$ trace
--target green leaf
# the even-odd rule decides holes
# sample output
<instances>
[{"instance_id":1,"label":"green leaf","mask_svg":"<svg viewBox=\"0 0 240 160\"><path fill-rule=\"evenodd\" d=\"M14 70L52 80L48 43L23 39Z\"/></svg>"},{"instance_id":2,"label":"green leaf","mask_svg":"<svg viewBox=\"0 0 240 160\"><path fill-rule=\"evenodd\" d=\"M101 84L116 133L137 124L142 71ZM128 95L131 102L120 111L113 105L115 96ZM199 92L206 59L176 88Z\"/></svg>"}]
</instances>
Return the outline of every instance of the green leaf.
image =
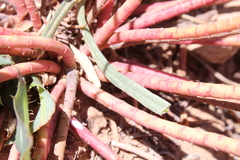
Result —
<instances>
[{"instance_id":1,"label":"green leaf","mask_svg":"<svg viewBox=\"0 0 240 160\"><path fill-rule=\"evenodd\" d=\"M127 77L123 75L117 71L109 64L107 60L103 55L94 41L94 40L90 32L85 19L85 15L84 0L82 0L79 4L80 7L77 18L79 25L84 26L85 24L85 28L81 29L81 32L83 36L84 40L97 64L100 69L111 83L112 83L117 87L125 92L130 96L134 98L138 101L144 106L154 112L160 115L168 111L169 107L170 107L170 103L156 95L152 93L148 90L142 86Z\"/></svg>"},{"instance_id":2,"label":"green leaf","mask_svg":"<svg viewBox=\"0 0 240 160\"><path fill-rule=\"evenodd\" d=\"M15 142L17 150L20 152L20 159L29 160L30 160L30 150L32 147L33 142L33 138L30 132L29 127L29 117L28 100L27 91L25 82L19 72L19 77L18 88L16 94L13 98L14 110L16 115L17 121L16 141Z\"/></svg>"},{"instance_id":3,"label":"green leaf","mask_svg":"<svg viewBox=\"0 0 240 160\"><path fill-rule=\"evenodd\" d=\"M59 25L63 18L65 18L65 17L70 9L72 8L75 2L76 1L70 0L64 0L59 7L50 21L45 28L42 34L41 33L41 37L52 38L54 35Z\"/></svg>"},{"instance_id":4,"label":"green leaf","mask_svg":"<svg viewBox=\"0 0 240 160\"><path fill-rule=\"evenodd\" d=\"M9 60L3 57L5 56L1 55L0 58L0 66L7 65L14 64L14 62Z\"/></svg>"},{"instance_id":5,"label":"green leaf","mask_svg":"<svg viewBox=\"0 0 240 160\"><path fill-rule=\"evenodd\" d=\"M33 132L37 131L40 127L46 124L50 119L52 115L55 111L55 103L50 94L42 85L42 83L40 79L35 76L31 76L32 80L33 80L31 84L29 89L36 87L38 91L40 100L40 107L38 112L33 123L31 123L31 131Z\"/></svg>"}]
</instances>

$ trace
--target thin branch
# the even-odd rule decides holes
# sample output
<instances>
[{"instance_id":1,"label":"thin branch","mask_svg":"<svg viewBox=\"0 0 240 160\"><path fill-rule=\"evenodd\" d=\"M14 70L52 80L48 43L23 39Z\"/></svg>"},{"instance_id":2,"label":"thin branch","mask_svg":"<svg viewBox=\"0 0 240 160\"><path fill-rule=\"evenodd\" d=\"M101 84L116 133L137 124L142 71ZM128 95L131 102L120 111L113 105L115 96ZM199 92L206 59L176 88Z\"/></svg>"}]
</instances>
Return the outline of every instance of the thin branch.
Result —
<instances>
[{"instance_id":1,"label":"thin branch","mask_svg":"<svg viewBox=\"0 0 240 160\"><path fill-rule=\"evenodd\" d=\"M64 102L62 110L61 119L60 117L59 127L57 131L56 142L55 146L54 147L54 159L58 160L64 158L64 154L66 143L67 135L71 118L76 94L76 90L78 81L78 72L75 70L71 70L69 71L68 71L66 79L67 79L67 86L65 94Z\"/></svg>"},{"instance_id":2,"label":"thin branch","mask_svg":"<svg viewBox=\"0 0 240 160\"><path fill-rule=\"evenodd\" d=\"M68 46L65 45L55 40L49 38L45 38L32 36L6 36L4 35L0 37L1 44L0 42L0 48L34 48L52 51L62 56L64 61L66 64L67 65L72 67L75 66L75 62L74 55Z\"/></svg>"}]
</instances>

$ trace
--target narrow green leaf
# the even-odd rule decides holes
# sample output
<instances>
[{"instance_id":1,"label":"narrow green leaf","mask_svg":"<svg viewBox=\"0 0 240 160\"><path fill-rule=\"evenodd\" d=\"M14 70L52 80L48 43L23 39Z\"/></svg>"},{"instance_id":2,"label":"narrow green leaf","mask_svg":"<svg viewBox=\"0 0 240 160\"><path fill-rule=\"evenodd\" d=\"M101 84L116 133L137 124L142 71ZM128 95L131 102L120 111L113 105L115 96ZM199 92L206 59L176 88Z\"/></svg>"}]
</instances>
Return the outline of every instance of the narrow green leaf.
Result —
<instances>
[{"instance_id":1,"label":"narrow green leaf","mask_svg":"<svg viewBox=\"0 0 240 160\"><path fill-rule=\"evenodd\" d=\"M74 0L64 0L59 7L50 21L47 25L42 34L41 33L41 37L52 38L54 35L57 29L57 28L62 20L66 16L68 12L73 6L75 2Z\"/></svg>"},{"instance_id":2,"label":"narrow green leaf","mask_svg":"<svg viewBox=\"0 0 240 160\"><path fill-rule=\"evenodd\" d=\"M31 131L33 132L37 131L40 127L46 124L50 119L52 115L55 111L55 103L50 94L42 85L42 83L39 78L35 77L37 76L32 76L32 83L31 83L29 88L36 87L38 91L40 100L40 107L38 112L33 123L31 123Z\"/></svg>"},{"instance_id":3,"label":"narrow green leaf","mask_svg":"<svg viewBox=\"0 0 240 160\"><path fill-rule=\"evenodd\" d=\"M19 77L18 88L16 94L13 98L14 110L16 115L17 121L16 141L15 142L17 150L21 153L20 159L29 160L30 160L30 150L33 144L33 138L30 132L29 127L29 117L28 100L27 91L25 82L19 72Z\"/></svg>"},{"instance_id":4,"label":"narrow green leaf","mask_svg":"<svg viewBox=\"0 0 240 160\"><path fill-rule=\"evenodd\" d=\"M93 57L101 71L103 72L109 81L132 97L134 98L146 107L156 113L160 115L164 113L169 110L170 103L166 101L158 96L152 93L148 90L135 82L127 77L118 72L111 66L103 55L94 41L94 40L90 32L85 19L85 10L84 5L85 1L82 1L79 3L80 7L77 18L79 25L84 26L85 24L86 28L81 29L82 36L83 35L85 43L86 43Z\"/></svg>"}]
</instances>

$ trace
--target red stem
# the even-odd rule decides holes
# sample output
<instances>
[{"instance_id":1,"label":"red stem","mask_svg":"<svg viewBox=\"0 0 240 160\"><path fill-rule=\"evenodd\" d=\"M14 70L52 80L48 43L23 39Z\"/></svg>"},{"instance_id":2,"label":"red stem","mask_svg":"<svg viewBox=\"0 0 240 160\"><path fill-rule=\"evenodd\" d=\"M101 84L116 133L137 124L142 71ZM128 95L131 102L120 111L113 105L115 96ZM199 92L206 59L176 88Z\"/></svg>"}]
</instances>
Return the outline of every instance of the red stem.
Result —
<instances>
[{"instance_id":1,"label":"red stem","mask_svg":"<svg viewBox=\"0 0 240 160\"><path fill-rule=\"evenodd\" d=\"M0 35L20 35L31 36L35 36L33 35L37 36L36 35L35 33L28 33L16 30L8 28L2 27L0 27Z\"/></svg>"},{"instance_id":2,"label":"red stem","mask_svg":"<svg viewBox=\"0 0 240 160\"><path fill-rule=\"evenodd\" d=\"M215 3L225 2L226 1L218 0L178 0L180 1L175 1L175 5L174 2L166 8L162 8L159 10L157 9L153 11L143 15L135 20L132 21L123 25L116 30L116 32L134 29L139 29L148 27L156 24L165 20L167 20L174 17L179 15L201 7Z\"/></svg>"},{"instance_id":3,"label":"red stem","mask_svg":"<svg viewBox=\"0 0 240 160\"><path fill-rule=\"evenodd\" d=\"M27 8L25 3L24 0L7 0L10 1L11 5L12 3L13 5L16 9L17 14L20 20L21 19L29 12L27 12Z\"/></svg>"},{"instance_id":4,"label":"red stem","mask_svg":"<svg viewBox=\"0 0 240 160\"><path fill-rule=\"evenodd\" d=\"M176 4L177 1L167 1L165 2L157 2L149 4L142 4L137 7L132 14L133 17L133 15L135 16L139 16L139 15L147 13L152 11L156 9L161 10L159 9L163 9L169 7L170 3L171 4L177 5Z\"/></svg>"},{"instance_id":5,"label":"red stem","mask_svg":"<svg viewBox=\"0 0 240 160\"><path fill-rule=\"evenodd\" d=\"M121 158L113 152L110 148L94 135L78 121L76 118L72 117L70 125L71 125L71 127L79 136L80 137L95 150L106 159L109 160L120 160Z\"/></svg>"},{"instance_id":6,"label":"red stem","mask_svg":"<svg viewBox=\"0 0 240 160\"><path fill-rule=\"evenodd\" d=\"M2 35L4 36L0 36L0 42L1 40L0 47L1 48L34 48L52 51L62 56L64 61L66 64L66 65L71 67L75 65L75 61L73 52L71 51L69 47L55 40L48 38L39 37L31 36L8 36Z\"/></svg>"},{"instance_id":7,"label":"red stem","mask_svg":"<svg viewBox=\"0 0 240 160\"><path fill-rule=\"evenodd\" d=\"M128 77L143 86L147 88L169 92L183 95L187 95L205 97L210 97L215 98L226 99L239 100L240 94L240 86L238 85L213 84L211 83L194 82L190 81L180 81L175 79L169 78L160 78L155 76L138 73L134 73L128 72L123 74Z\"/></svg>"},{"instance_id":8,"label":"red stem","mask_svg":"<svg viewBox=\"0 0 240 160\"><path fill-rule=\"evenodd\" d=\"M24 0L29 14L30 16L30 18L33 24L34 31L36 32L41 28L42 24L40 16L37 8L35 4L34 0Z\"/></svg>"},{"instance_id":9,"label":"red stem","mask_svg":"<svg viewBox=\"0 0 240 160\"><path fill-rule=\"evenodd\" d=\"M33 58L35 59L39 57L39 54L33 50L28 48L0 48L0 54L7 54L13 56L17 56L30 58L34 59ZM43 56L40 57L43 58Z\"/></svg>"},{"instance_id":10,"label":"red stem","mask_svg":"<svg viewBox=\"0 0 240 160\"><path fill-rule=\"evenodd\" d=\"M20 156L20 152L16 149L16 145L14 143L11 147L10 152L8 158L8 160L18 160Z\"/></svg>"},{"instance_id":11,"label":"red stem","mask_svg":"<svg viewBox=\"0 0 240 160\"><path fill-rule=\"evenodd\" d=\"M223 32L229 32L234 30L240 28L240 16L228 19L214 22L210 22L205 24L191 26L183 27L162 28L158 29L140 29L118 32L114 34L108 39L107 44L105 44L100 48L106 48L106 46L122 42L138 41L151 40L157 40L161 39L170 40L186 39L204 37L208 38L212 36L211 35Z\"/></svg>"},{"instance_id":12,"label":"red stem","mask_svg":"<svg viewBox=\"0 0 240 160\"><path fill-rule=\"evenodd\" d=\"M55 74L59 74L61 70L60 66L56 63L52 61L44 60L34 60L36 61L32 61L20 63L10 66L5 67L1 69L0 70L0 83L1 83L8 80L17 78L19 73L18 72L16 69L17 67L20 72L22 76L30 74L43 72L47 72Z\"/></svg>"},{"instance_id":13,"label":"red stem","mask_svg":"<svg viewBox=\"0 0 240 160\"><path fill-rule=\"evenodd\" d=\"M97 28L99 28L103 26L108 20L110 17L112 13L113 6L116 0L108 0L104 5L98 16Z\"/></svg>"},{"instance_id":14,"label":"red stem","mask_svg":"<svg viewBox=\"0 0 240 160\"><path fill-rule=\"evenodd\" d=\"M173 43L190 44L198 44L211 45L228 46L240 46L240 35L232 35L234 36L221 37L217 38L205 39L197 40L189 41L173 42Z\"/></svg>"},{"instance_id":15,"label":"red stem","mask_svg":"<svg viewBox=\"0 0 240 160\"><path fill-rule=\"evenodd\" d=\"M181 77L164 72L160 70L154 69L152 69L146 66L142 65L142 66L129 63L116 62L112 62L111 64L117 71L122 72L129 72L140 73L144 74L151 75L162 78L169 78L179 80L190 81Z\"/></svg>"}]
</instances>

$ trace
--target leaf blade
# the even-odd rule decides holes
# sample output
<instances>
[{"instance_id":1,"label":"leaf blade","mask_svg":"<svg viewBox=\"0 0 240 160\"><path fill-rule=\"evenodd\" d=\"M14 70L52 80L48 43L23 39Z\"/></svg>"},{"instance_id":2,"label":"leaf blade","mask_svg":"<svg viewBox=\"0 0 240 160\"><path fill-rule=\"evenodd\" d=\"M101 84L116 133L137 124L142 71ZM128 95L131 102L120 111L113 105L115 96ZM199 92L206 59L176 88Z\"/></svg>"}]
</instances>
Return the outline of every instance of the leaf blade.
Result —
<instances>
[{"instance_id":1,"label":"leaf blade","mask_svg":"<svg viewBox=\"0 0 240 160\"><path fill-rule=\"evenodd\" d=\"M19 72L19 79L17 92L13 98L13 104L14 109L17 119L17 123L16 140L15 142L17 150L20 152L20 159L29 160L30 160L30 150L32 146L33 142L33 138L30 132L29 125L29 118L28 99L26 85Z\"/></svg>"},{"instance_id":2,"label":"leaf blade","mask_svg":"<svg viewBox=\"0 0 240 160\"><path fill-rule=\"evenodd\" d=\"M42 85L40 79L39 79L35 76L31 76L32 80L33 80L31 84L30 85L30 89L34 87L36 87L38 91L40 100L40 106L37 114L33 123L31 123L31 130L32 132L36 132L39 128L47 123L50 119L52 115L55 111L55 103L51 96L51 95Z\"/></svg>"}]
</instances>

